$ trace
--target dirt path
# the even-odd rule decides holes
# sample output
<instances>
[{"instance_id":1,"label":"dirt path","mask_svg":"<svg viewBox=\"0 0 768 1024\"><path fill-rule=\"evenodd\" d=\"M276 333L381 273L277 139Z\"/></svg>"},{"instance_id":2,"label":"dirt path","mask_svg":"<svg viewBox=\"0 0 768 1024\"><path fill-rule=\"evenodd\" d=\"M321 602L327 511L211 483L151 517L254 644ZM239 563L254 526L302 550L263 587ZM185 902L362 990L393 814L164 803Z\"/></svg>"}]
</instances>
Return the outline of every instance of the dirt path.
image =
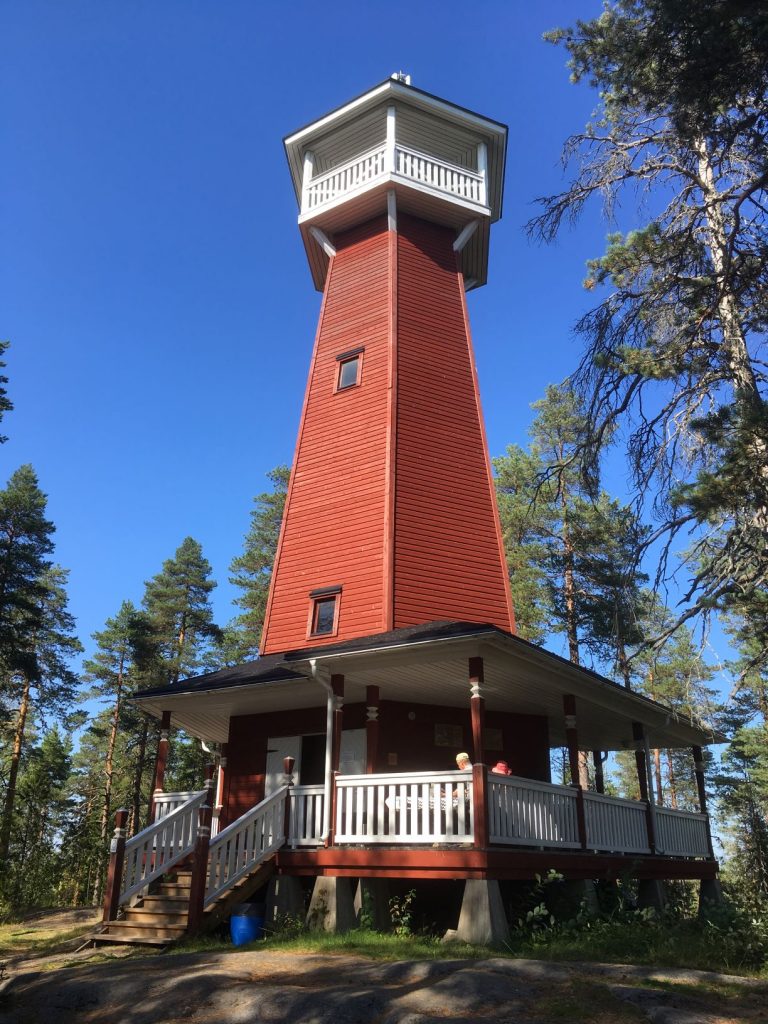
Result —
<instances>
[{"instance_id":1,"label":"dirt path","mask_svg":"<svg viewBox=\"0 0 768 1024\"><path fill-rule=\"evenodd\" d=\"M350 956L335 957L251 950L245 952L166 955L17 975L5 992L0 1009L0 1024L209 1024L239 1024L267 1022L290 1024L494 1024L549 1024L570 1021L586 1024L627 1024L649 1020L657 1024L723 1024L768 1022L768 984L692 971L655 971L644 968L594 965L567 965L497 958L478 961L461 960L383 963Z\"/></svg>"}]
</instances>

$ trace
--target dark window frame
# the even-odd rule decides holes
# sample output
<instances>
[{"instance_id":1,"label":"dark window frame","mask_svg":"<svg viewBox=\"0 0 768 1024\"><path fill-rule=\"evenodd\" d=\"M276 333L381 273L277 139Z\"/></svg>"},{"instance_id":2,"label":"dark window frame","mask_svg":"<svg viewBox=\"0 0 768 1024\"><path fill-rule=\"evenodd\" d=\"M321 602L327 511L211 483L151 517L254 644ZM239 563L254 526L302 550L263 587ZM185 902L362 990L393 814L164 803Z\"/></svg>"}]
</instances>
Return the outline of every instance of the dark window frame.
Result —
<instances>
[{"instance_id":1,"label":"dark window frame","mask_svg":"<svg viewBox=\"0 0 768 1024\"><path fill-rule=\"evenodd\" d=\"M307 639L334 636L338 634L338 627L342 589L340 585L312 590L309 594L309 608L307 626ZM333 618L331 628L327 630L318 631L317 622L320 604L333 600Z\"/></svg>"},{"instance_id":2,"label":"dark window frame","mask_svg":"<svg viewBox=\"0 0 768 1024\"><path fill-rule=\"evenodd\" d=\"M352 390L360 386L362 381L363 364L365 348L362 346L357 348L340 353L336 357L336 361L338 365L335 381L334 393L345 392ZM353 383L342 385L341 381L344 366L354 362L357 366L357 371L355 379Z\"/></svg>"}]
</instances>

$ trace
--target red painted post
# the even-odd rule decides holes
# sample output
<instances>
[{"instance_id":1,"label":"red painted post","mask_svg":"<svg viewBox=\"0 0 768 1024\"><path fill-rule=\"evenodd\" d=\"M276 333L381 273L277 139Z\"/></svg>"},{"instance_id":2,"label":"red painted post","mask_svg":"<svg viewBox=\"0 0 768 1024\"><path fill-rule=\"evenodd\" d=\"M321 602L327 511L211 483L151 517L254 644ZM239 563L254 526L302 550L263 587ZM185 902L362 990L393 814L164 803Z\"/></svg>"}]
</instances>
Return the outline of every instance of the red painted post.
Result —
<instances>
[{"instance_id":1,"label":"red painted post","mask_svg":"<svg viewBox=\"0 0 768 1024\"><path fill-rule=\"evenodd\" d=\"M487 766L480 764L473 764L472 771L472 793L474 817L474 831L473 848L481 850L486 850L489 844L489 831ZM463 808L459 808L460 815Z\"/></svg>"},{"instance_id":2,"label":"red painted post","mask_svg":"<svg viewBox=\"0 0 768 1024\"><path fill-rule=\"evenodd\" d=\"M121 888L126 840L127 823L129 813L127 809L120 808L115 815L115 830L110 846L110 855L103 907L103 921L108 922L116 919L119 906L119 897Z\"/></svg>"},{"instance_id":3,"label":"red painted post","mask_svg":"<svg viewBox=\"0 0 768 1024\"><path fill-rule=\"evenodd\" d=\"M656 852L657 844L655 830L655 819L651 805L648 777L648 767L645 748L645 730L642 723L632 722L633 739L636 747L635 756L639 787L641 799L646 805L646 826L649 846L652 853Z\"/></svg>"},{"instance_id":4,"label":"red painted post","mask_svg":"<svg viewBox=\"0 0 768 1024\"><path fill-rule=\"evenodd\" d=\"M150 807L149 824L153 823L155 819L156 808L155 795L163 792L165 771L167 766L170 744L169 736L170 734L171 712L163 710L157 750L152 797Z\"/></svg>"},{"instance_id":5,"label":"red painted post","mask_svg":"<svg viewBox=\"0 0 768 1024\"><path fill-rule=\"evenodd\" d=\"M187 923L187 933L193 935L197 932L202 921L208 872L212 803L213 777L214 765L207 765L205 787L206 793L203 804L199 810L197 838L193 856Z\"/></svg>"},{"instance_id":6,"label":"red painted post","mask_svg":"<svg viewBox=\"0 0 768 1024\"><path fill-rule=\"evenodd\" d=\"M484 674L483 659L479 657L470 657L468 661L469 678L471 695L470 702L472 735L473 739L473 761L478 764L484 764L485 760L484 755L483 731L484 727L484 708L485 702L481 692L481 688L484 682Z\"/></svg>"},{"instance_id":7,"label":"red painted post","mask_svg":"<svg viewBox=\"0 0 768 1024\"><path fill-rule=\"evenodd\" d=\"M586 817L585 819L584 796L580 781L579 764L579 750L576 711L576 700L574 695L566 693L563 697L564 720L571 778L571 785L576 791L576 798L577 824L579 840L582 849L587 849Z\"/></svg>"},{"instance_id":8,"label":"red painted post","mask_svg":"<svg viewBox=\"0 0 768 1024\"><path fill-rule=\"evenodd\" d=\"M375 774L378 764L379 726L379 687L371 685L366 688L367 719L366 724L366 774Z\"/></svg>"},{"instance_id":9,"label":"red painted post","mask_svg":"<svg viewBox=\"0 0 768 1024\"><path fill-rule=\"evenodd\" d=\"M714 851L712 841L710 820L707 808L707 800L705 784L703 749L699 746L693 746L692 751L694 763L694 769L697 788L700 812L706 816L706 828L709 857L714 859Z\"/></svg>"},{"instance_id":10,"label":"red painted post","mask_svg":"<svg viewBox=\"0 0 768 1024\"><path fill-rule=\"evenodd\" d=\"M285 783L288 787L285 798L284 821L284 834L287 847L290 843L291 831L291 790L294 785L294 778L293 774L295 763L295 759L287 755L284 759L284 767Z\"/></svg>"}]
</instances>

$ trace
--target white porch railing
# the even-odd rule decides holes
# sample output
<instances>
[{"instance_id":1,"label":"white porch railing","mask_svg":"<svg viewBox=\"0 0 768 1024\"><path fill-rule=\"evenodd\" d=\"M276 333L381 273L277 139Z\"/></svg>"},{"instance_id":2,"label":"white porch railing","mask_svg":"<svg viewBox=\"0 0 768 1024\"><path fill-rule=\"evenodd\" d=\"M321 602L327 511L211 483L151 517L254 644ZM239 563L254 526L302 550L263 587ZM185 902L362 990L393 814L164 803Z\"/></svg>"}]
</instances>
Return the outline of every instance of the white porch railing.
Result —
<instances>
[{"instance_id":1,"label":"white porch railing","mask_svg":"<svg viewBox=\"0 0 768 1024\"><path fill-rule=\"evenodd\" d=\"M302 196L302 214L312 212L348 194L372 184L390 172L427 186L450 196L485 206L487 202L485 175L401 145L396 145L393 150L381 145L351 160L307 181Z\"/></svg>"},{"instance_id":2,"label":"white porch railing","mask_svg":"<svg viewBox=\"0 0 768 1024\"><path fill-rule=\"evenodd\" d=\"M287 786L283 786L267 798L220 832L210 841L207 878L204 902L204 907L209 905L285 843L285 833L284 820Z\"/></svg>"},{"instance_id":3,"label":"white porch railing","mask_svg":"<svg viewBox=\"0 0 768 1024\"><path fill-rule=\"evenodd\" d=\"M127 841L125 845L123 882L118 903L124 903L147 887L153 881L193 851L197 837L199 810L205 799L207 790L202 790L166 813L152 824ZM188 794L167 794L171 796L179 796Z\"/></svg>"},{"instance_id":4,"label":"white porch railing","mask_svg":"<svg viewBox=\"0 0 768 1024\"><path fill-rule=\"evenodd\" d=\"M496 844L508 844L580 848L577 809L577 795L572 788L526 779L489 774L489 842Z\"/></svg>"},{"instance_id":5,"label":"white porch railing","mask_svg":"<svg viewBox=\"0 0 768 1024\"><path fill-rule=\"evenodd\" d=\"M595 850L626 853L650 853L646 821L646 803L618 798L592 792L584 792L584 808L587 842L587 848Z\"/></svg>"},{"instance_id":6,"label":"white porch railing","mask_svg":"<svg viewBox=\"0 0 768 1024\"><path fill-rule=\"evenodd\" d=\"M474 815L471 797L471 777L465 771L401 774L355 775L336 777L336 792L335 843L340 844L352 843L367 845L401 843L409 844L467 842L472 840L474 832Z\"/></svg>"},{"instance_id":7,"label":"white porch railing","mask_svg":"<svg viewBox=\"0 0 768 1024\"><path fill-rule=\"evenodd\" d=\"M156 822L165 817L180 806L197 795L199 791L188 791L171 793L163 792L157 792L153 795L154 809L154 821Z\"/></svg>"},{"instance_id":8,"label":"white porch railing","mask_svg":"<svg viewBox=\"0 0 768 1024\"><path fill-rule=\"evenodd\" d=\"M357 157L350 161L314 178L308 183L304 195L304 212L313 210L345 194L370 183L385 173L386 155L386 146L382 145Z\"/></svg>"},{"instance_id":9,"label":"white porch railing","mask_svg":"<svg viewBox=\"0 0 768 1024\"><path fill-rule=\"evenodd\" d=\"M710 856L706 815L687 811L667 809L657 806L655 810L657 834L658 853L674 856Z\"/></svg>"},{"instance_id":10,"label":"white porch railing","mask_svg":"<svg viewBox=\"0 0 768 1024\"><path fill-rule=\"evenodd\" d=\"M290 844L291 848L314 846L320 845L322 839L324 799L324 786L320 785L294 786L290 793L290 824L289 828Z\"/></svg>"},{"instance_id":11,"label":"white porch railing","mask_svg":"<svg viewBox=\"0 0 768 1024\"><path fill-rule=\"evenodd\" d=\"M483 176L467 168L452 164L437 158L397 144L395 151L395 172L407 178L425 184L453 196L485 205L485 184Z\"/></svg>"}]
</instances>

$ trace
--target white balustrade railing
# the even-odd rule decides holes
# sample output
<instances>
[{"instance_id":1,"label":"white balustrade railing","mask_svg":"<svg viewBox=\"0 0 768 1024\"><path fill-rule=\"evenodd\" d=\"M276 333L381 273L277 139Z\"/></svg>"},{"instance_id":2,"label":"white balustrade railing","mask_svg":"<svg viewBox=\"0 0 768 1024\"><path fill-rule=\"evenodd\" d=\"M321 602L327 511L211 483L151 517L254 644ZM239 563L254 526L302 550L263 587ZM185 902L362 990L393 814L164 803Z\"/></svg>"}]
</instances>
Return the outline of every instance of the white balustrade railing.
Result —
<instances>
[{"instance_id":1,"label":"white balustrade railing","mask_svg":"<svg viewBox=\"0 0 768 1024\"><path fill-rule=\"evenodd\" d=\"M485 206L487 202L485 175L401 145L396 145L393 152L383 144L351 160L307 181L302 196L302 213L311 212L356 190L372 184L387 173L393 172L402 177L430 187L448 195Z\"/></svg>"},{"instance_id":2,"label":"white balustrade railing","mask_svg":"<svg viewBox=\"0 0 768 1024\"><path fill-rule=\"evenodd\" d=\"M287 786L283 786L217 834L210 842L208 868L204 906L208 906L220 896L232 888L236 883L285 844L285 833L284 820Z\"/></svg>"},{"instance_id":3,"label":"white balustrade railing","mask_svg":"<svg viewBox=\"0 0 768 1024\"><path fill-rule=\"evenodd\" d=\"M154 820L155 822L166 816L183 804L197 795L199 791L187 791L170 793L162 792L157 792L153 795L154 811Z\"/></svg>"},{"instance_id":4,"label":"white balustrade railing","mask_svg":"<svg viewBox=\"0 0 768 1024\"><path fill-rule=\"evenodd\" d=\"M584 808L587 839L587 848L594 850L625 853L650 853L646 820L646 803L623 799L593 792L584 792Z\"/></svg>"},{"instance_id":5,"label":"white balustrade railing","mask_svg":"<svg viewBox=\"0 0 768 1024\"><path fill-rule=\"evenodd\" d=\"M380 146L350 161L314 178L308 183L304 196L305 211L315 209L372 181L384 174L386 163L386 146Z\"/></svg>"},{"instance_id":6,"label":"white balustrade railing","mask_svg":"<svg viewBox=\"0 0 768 1024\"><path fill-rule=\"evenodd\" d=\"M485 182L483 176L464 167L458 166L398 144L395 150L395 169L396 173L457 197L485 205Z\"/></svg>"},{"instance_id":7,"label":"white balustrade railing","mask_svg":"<svg viewBox=\"0 0 768 1024\"><path fill-rule=\"evenodd\" d=\"M164 815L125 843L123 883L119 898L120 905L143 890L155 879L161 876L193 850L197 839L199 812L204 802L208 790L202 790Z\"/></svg>"},{"instance_id":8,"label":"white balustrade railing","mask_svg":"<svg viewBox=\"0 0 768 1024\"><path fill-rule=\"evenodd\" d=\"M655 810L658 853L673 856L710 856L707 827L707 815L685 811L668 809L657 806Z\"/></svg>"},{"instance_id":9,"label":"white balustrade railing","mask_svg":"<svg viewBox=\"0 0 768 1024\"><path fill-rule=\"evenodd\" d=\"M398 774L356 775L336 777L336 794L335 843L351 843L367 845L378 844L464 843L472 840L474 832L474 815L471 797L471 776L463 771Z\"/></svg>"},{"instance_id":10,"label":"white balustrade railing","mask_svg":"<svg viewBox=\"0 0 768 1024\"><path fill-rule=\"evenodd\" d=\"M577 799L575 789L512 776L498 776L491 773L488 777L489 842L494 843L547 847L576 848L580 846L578 830Z\"/></svg>"},{"instance_id":11,"label":"white balustrade railing","mask_svg":"<svg viewBox=\"0 0 768 1024\"><path fill-rule=\"evenodd\" d=\"M299 847L318 846L322 843L324 800L324 787L320 785L294 786L290 792L289 845L293 848Z\"/></svg>"}]
</instances>

